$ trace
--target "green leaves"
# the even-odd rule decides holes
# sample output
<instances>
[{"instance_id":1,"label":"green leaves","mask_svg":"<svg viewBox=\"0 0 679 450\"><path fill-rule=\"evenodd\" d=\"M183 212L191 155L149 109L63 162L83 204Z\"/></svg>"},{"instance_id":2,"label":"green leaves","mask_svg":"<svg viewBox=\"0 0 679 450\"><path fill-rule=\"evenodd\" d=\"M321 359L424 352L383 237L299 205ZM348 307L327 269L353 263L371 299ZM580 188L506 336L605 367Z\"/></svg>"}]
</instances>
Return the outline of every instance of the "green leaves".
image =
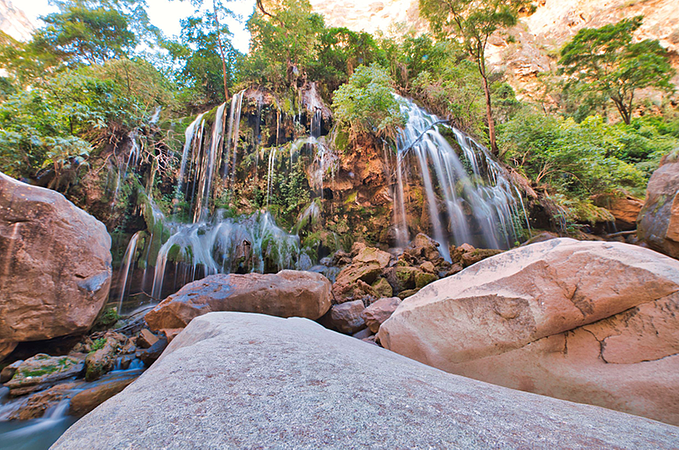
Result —
<instances>
[{"instance_id":1,"label":"green leaves","mask_svg":"<svg viewBox=\"0 0 679 450\"><path fill-rule=\"evenodd\" d=\"M663 134L658 125L650 121L635 120L630 126L621 123L612 125L606 124L600 116L590 116L579 124L571 119L556 118L536 113L526 113L510 121L502 127L500 137L509 159L540 187L575 198L586 199L591 195L622 190L642 196L650 173L657 165L660 157L679 144L679 139Z\"/></svg>"},{"instance_id":2,"label":"green leaves","mask_svg":"<svg viewBox=\"0 0 679 450\"><path fill-rule=\"evenodd\" d=\"M346 84L342 86L335 92L333 105L336 119L340 125L350 129L351 138L355 140L361 134L373 134L379 137L386 138L395 136L398 128L404 126L406 118L400 110L400 106L393 94L393 83L387 70L376 64L369 66L362 66L357 69Z\"/></svg>"},{"instance_id":3,"label":"green leaves","mask_svg":"<svg viewBox=\"0 0 679 450\"><path fill-rule=\"evenodd\" d=\"M634 109L634 96L636 90L651 87L671 92L673 87L670 81L675 72L671 67L666 53L657 40L646 40L632 44L633 37L632 33L641 26L643 17L638 16L630 19L625 19L617 23L599 28L587 28L580 30L572 40L562 48L560 63L562 71L572 77L572 82L589 83L590 89L601 93L613 102L625 123L629 125Z\"/></svg>"}]
</instances>

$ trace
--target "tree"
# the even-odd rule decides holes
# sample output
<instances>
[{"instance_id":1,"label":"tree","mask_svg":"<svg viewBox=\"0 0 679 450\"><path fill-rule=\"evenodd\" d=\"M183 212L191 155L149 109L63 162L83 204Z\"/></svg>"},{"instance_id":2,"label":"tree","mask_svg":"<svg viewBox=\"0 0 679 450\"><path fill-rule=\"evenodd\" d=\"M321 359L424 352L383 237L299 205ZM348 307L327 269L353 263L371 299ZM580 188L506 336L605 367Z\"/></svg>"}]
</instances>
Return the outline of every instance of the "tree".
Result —
<instances>
[{"instance_id":1,"label":"tree","mask_svg":"<svg viewBox=\"0 0 679 450\"><path fill-rule=\"evenodd\" d=\"M379 138L395 138L398 128L405 125L406 119L400 109L400 105L393 94L393 82L386 69L375 63L369 66L361 66L353 73L348 82L335 91L333 106L335 117L339 125L350 131L350 137L353 142L361 135L369 136L374 135Z\"/></svg>"},{"instance_id":2,"label":"tree","mask_svg":"<svg viewBox=\"0 0 679 450\"><path fill-rule=\"evenodd\" d=\"M82 65L103 64L108 61L130 56L139 42L153 43L161 32L151 25L147 16L145 0L62 0L53 2L60 10L41 18L47 25L36 31L29 42L21 43L5 37L0 40L0 66L8 70L23 86L62 70Z\"/></svg>"},{"instance_id":3,"label":"tree","mask_svg":"<svg viewBox=\"0 0 679 450\"><path fill-rule=\"evenodd\" d=\"M481 77L486 103L486 118L491 149L497 156L498 152L495 135L495 127L492 109L491 92L488 80L489 74L485 57L485 52L489 38L498 30L516 25L519 11L531 2L527 0L419 0L420 12L430 23L433 29L443 39L459 39L467 53L476 64Z\"/></svg>"},{"instance_id":4,"label":"tree","mask_svg":"<svg viewBox=\"0 0 679 450\"><path fill-rule=\"evenodd\" d=\"M180 72L176 75L180 84L186 87L191 98L189 102L202 108L226 101L229 97L229 88L235 82L235 65L241 55L223 35L230 35L226 26L214 18L214 10L204 11L199 15L195 15L182 20L181 42L166 41L163 45L169 52L176 64L181 66Z\"/></svg>"},{"instance_id":5,"label":"tree","mask_svg":"<svg viewBox=\"0 0 679 450\"><path fill-rule=\"evenodd\" d=\"M299 79L304 80L311 65L318 61L318 49L319 35L324 29L324 22L322 16L312 12L311 6L308 0L284 0L266 5L265 14L259 7L247 23L251 36L250 54L244 64L243 69L245 79L272 87L276 90L294 85Z\"/></svg>"},{"instance_id":6,"label":"tree","mask_svg":"<svg viewBox=\"0 0 679 450\"><path fill-rule=\"evenodd\" d=\"M653 87L670 92L674 89L670 81L675 72L670 65L666 51L662 48L657 40L645 40L632 44L634 31L642 25L643 16L637 16L599 28L585 28L580 30L572 40L563 47L559 63L565 73L572 76L574 82L588 82L592 89L611 99L625 123L629 125L634 108L633 102L636 90L648 87Z\"/></svg>"}]
</instances>

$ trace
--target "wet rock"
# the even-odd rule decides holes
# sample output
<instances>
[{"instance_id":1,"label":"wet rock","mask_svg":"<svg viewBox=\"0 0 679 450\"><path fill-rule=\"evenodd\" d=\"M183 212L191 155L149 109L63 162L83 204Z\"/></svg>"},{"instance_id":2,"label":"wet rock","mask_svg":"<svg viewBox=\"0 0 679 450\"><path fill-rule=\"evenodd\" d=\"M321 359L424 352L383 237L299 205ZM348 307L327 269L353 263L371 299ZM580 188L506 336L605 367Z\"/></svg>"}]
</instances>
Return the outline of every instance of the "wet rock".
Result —
<instances>
[{"instance_id":1,"label":"wet rock","mask_svg":"<svg viewBox=\"0 0 679 450\"><path fill-rule=\"evenodd\" d=\"M377 298L390 297L393 295L393 289L389 283L386 278L379 278L372 286L373 291L374 291Z\"/></svg>"},{"instance_id":2,"label":"wet rock","mask_svg":"<svg viewBox=\"0 0 679 450\"><path fill-rule=\"evenodd\" d=\"M561 237L555 233L543 231L533 236L528 240L521 245L522 246L543 242Z\"/></svg>"},{"instance_id":3,"label":"wet rock","mask_svg":"<svg viewBox=\"0 0 679 450\"><path fill-rule=\"evenodd\" d=\"M462 244L461 246L455 247L451 246L451 256L453 264L458 264L465 268L477 263L485 259L496 255L502 253L502 250L492 249L477 249L468 244Z\"/></svg>"},{"instance_id":4,"label":"wet rock","mask_svg":"<svg viewBox=\"0 0 679 450\"><path fill-rule=\"evenodd\" d=\"M137 346L143 349L149 348L158 341L158 337L153 334L150 330L146 329L142 329L137 339Z\"/></svg>"},{"instance_id":5,"label":"wet rock","mask_svg":"<svg viewBox=\"0 0 679 450\"><path fill-rule=\"evenodd\" d=\"M0 383L5 383L13 377L17 370L24 361L22 360L18 360L4 367L0 373Z\"/></svg>"},{"instance_id":6,"label":"wet rock","mask_svg":"<svg viewBox=\"0 0 679 450\"><path fill-rule=\"evenodd\" d=\"M420 289L408 289L398 293L398 297L403 300L416 294L419 290Z\"/></svg>"},{"instance_id":7,"label":"wet rock","mask_svg":"<svg viewBox=\"0 0 679 450\"><path fill-rule=\"evenodd\" d=\"M362 316L366 325L372 333L377 333L381 324L385 322L393 313L401 302L401 299L397 297L392 297L390 298L384 298L380 299L366 308L362 313Z\"/></svg>"},{"instance_id":8,"label":"wet rock","mask_svg":"<svg viewBox=\"0 0 679 450\"><path fill-rule=\"evenodd\" d=\"M44 340L87 331L95 321L108 296L111 278L111 239L104 225L54 191L25 184L0 173L0 303L0 343Z\"/></svg>"},{"instance_id":9,"label":"wet rock","mask_svg":"<svg viewBox=\"0 0 679 450\"><path fill-rule=\"evenodd\" d=\"M94 342L94 347L87 356L85 360L86 378L87 381L93 381L97 379L114 368L120 349L127 343L127 338L122 334L114 332L108 332L102 337Z\"/></svg>"},{"instance_id":10,"label":"wet rock","mask_svg":"<svg viewBox=\"0 0 679 450\"><path fill-rule=\"evenodd\" d=\"M10 389L10 394L15 396L22 395L42 389L54 384L58 381L78 375L83 369L84 361L68 356L53 357L46 354L37 354L21 363L10 381L4 384Z\"/></svg>"},{"instance_id":11,"label":"wet rock","mask_svg":"<svg viewBox=\"0 0 679 450\"><path fill-rule=\"evenodd\" d=\"M171 329L161 329L160 332L167 339L168 343L171 343L174 338L180 334L183 329L184 328L175 328Z\"/></svg>"},{"instance_id":12,"label":"wet rock","mask_svg":"<svg viewBox=\"0 0 679 450\"><path fill-rule=\"evenodd\" d=\"M357 255L353 258L352 263L360 265L367 264L376 263L383 269L387 267L393 256L390 253L382 251L376 248L366 247L359 251Z\"/></svg>"},{"instance_id":13,"label":"wet rock","mask_svg":"<svg viewBox=\"0 0 679 450\"><path fill-rule=\"evenodd\" d=\"M354 257L356 256L363 250L367 247L365 243L359 242L354 242L352 245L351 252L351 256Z\"/></svg>"},{"instance_id":14,"label":"wet rock","mask_svg":"<svg viewBox=\"0 0 679 450\"><path fill-rule=\"evenodd\" d=\"M351 264L352 260L352 255L343 251L339 250L333 256L332 264L335 266L339 267Z\"/></svg>"},{"instance_id":15,"label":"wet rock","mask_svg":"<svg viewBox=\"0 0 679 450\"><path fill-rule=\"evenodd\" d=\"M432 274L436 274L438 272L436 268L433 263L429 261L425 261L424 263L420 264L419 268L424 272Z\"/></svg>"},{"instance_id":16,"label":"wet rock","mask_svg":"<svg viewBox=\"0 0 679 450\"><path fill-rule=\"evenodd\" d=\"M61 401L68 397L70 393L69 391L75 387L75 383L63 383L41 392L37 392L16 405L16 408L7 417L8 420L28 420L41 418L47 410L55 406Z\"/></svg>"},{"instance_id":17,"label":"wet rock","mask_svg":"<svg viewBox=\"0 0 679 450\"><path fill-rule=\"evenodd\" d=\"M365 307L362 300L355 300L339 304L333 305L329 312L323 320L324 325L345 334L353 334L367 327L361 314Z\"/></svg>"},{"instance_id":18,"label":"wet rock","mask_svg":"<svg viewBox=\"0 0 679 450\"><path fill-rule=\"evenodd\" d=\"M663 165L654 172L648 184L646 200L637 220L638 237L654 249L675 258L679 258L679 189L679 162L671 162Z\"/></svg>"},{"instance_id":19,"label":"wet rock","mask_svg":"<svg viewBox=\"0 0 679 450\"><path fill-rule=\"evenodd\" d=\"M461 265L457 264L452 264L451 266L445 275L446 276L450 276L456 274L460 272L464 269Z\"/></svg>"},{"instance_id":20,"label":"wet rock","mask_svg":"<svg viewBox=\"0 0 679 450\"><path fill-rule=\"evenodd\" d=\"M405 254L414 258L420 263L427 261L433 262L438 260L441 256L438 250L440 244L429 237L422 233L419 233L411 242L404 251Z\"/></svg>"},{"instance_id":21,"label":"wet rock","mask_svg":"<svg viewBox=\"0 0 679 450\"><path fill-rule=\"evenodd\" d=\"M159 339L154 345L147 349L137 351L136 357L141 360L146 367L150 367L160 356L167 346L169 342L165 339Z\"/></svg>"},{"instance_id":22,"label":"wet rock","mask_svg":"<svg viewBox=\"0 0 679 450\"><path fill-rule=\"evenodd\" d=\"M387 280L393 289L393 292L400 293L401 291L415 288L415 279L417 274L423 273L421 270L415 267L396 265L385 270L384 275Z\"/></svg>"},{"instance_id":23,"label":"wet rock","mask_svg":"<svg viewBox=\"0 0 679 450\"><path fill-rule=\"evenodd\" d=\"M403 302L392 316L380 327L378 338L386 348L447 371L521 390L616 409L679 425L679 371L679 261L647 249L616 242L581 242L570 239L553 239L545 242L518 248L485 260L457 274L431 284Z\"/></svg>"},{"instance_id":24,"label":"wet rock","mask_svg":"<svg viewBox=\"0 0 679 450\"><path fill-rule=\"evenodd\" d=\"M129 379L115 380L103 383L77 393L71 400L70 405L69 414L77 417L81 417L88 413L108 399L121 392L136 379L130 377Z\"/></svg>"},{"instance_id":25,"label":"wet rock","mask_svg":"<svg viewBox=\"0 0 679 450\"><path fill-rule=\"evenodd\" d=\"M441 372L378 347L322 328L312 321L297 318L285 319L255 314L213 313L196 318L170 346L160 359L134 383L71 426L52 449L179 448L189 445L196 448L367 448L374 449L419 448L507 449L534 448L590 449L594 448L673 449L679 441L679 428L632 415L508 389Z\"/></svg>"},{"instance_id":26,"label":"wet rock","mask_svg":"<svg viewBox=\"0 0 679 450\"><path fill-rule=\"evenodd\" d=\"M359 296L355 291L358 285L361 293L365 293L366 290L371 291L370 284L374 283L382 272L382 268L378 262L370 262L368 263L356 263L344 268L338 275L335 282L332 287L333 296L336 302L341 303L349 299ZM367 287L358 283L359 281L363 282Z\"/></svg>"},{"instance_id":27,"label":"wet rock","mask_svg":"<svg viewBox=\"0 0 679 450\"><path fill-rule=\"evenodd\" d=\"M324 276L311 272L284 270L276 274L247 274L213 275L187 285L175 294L170 296L146 314L145 319L151 330L155 331L166 328L183 328L195 317L213 311L245 311L285 317L296 316L317 319L327 312L331 303L331 284Z\"/></svg>"},{"instance_id":28,"label":"wet rock","mask_svg":"<svg viewBox=\"0 0 679 450\"><path fill-rule=\"evenodd\" d=\"M438 280L438 276L431 273L420 272L415 274L415 288L420 289L429 284L437 280Z\"/></svg>"},{"instance_id":29,"label":"wet rock","mask_svg":"<svg viewBox=\"0 0 679 450\"><path fill-rule=\"evenodd\" d=\"M615 219L615 224L617 231L635 230L636 226L636 222L639 214L644 204L644 201L629 195L606 195L602 194L594 197L593 202L596 206L603 207L607 209L612 214Z\"/></svg>"}]
</instances>

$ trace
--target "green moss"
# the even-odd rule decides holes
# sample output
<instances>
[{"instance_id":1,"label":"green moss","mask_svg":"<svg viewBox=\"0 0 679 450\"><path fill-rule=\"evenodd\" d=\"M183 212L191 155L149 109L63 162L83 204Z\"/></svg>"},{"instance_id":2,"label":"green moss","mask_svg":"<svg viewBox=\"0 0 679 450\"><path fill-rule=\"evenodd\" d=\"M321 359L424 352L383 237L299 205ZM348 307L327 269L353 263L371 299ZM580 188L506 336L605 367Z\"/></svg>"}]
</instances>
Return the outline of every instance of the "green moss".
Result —
<instances>
[{"instance_id":1,"label":"green moss","mask_svg":"<svg viewBox=\"0 0 679 450\"><path fill-rule=\"evenodd\" d=\"M105 348L104 347L106 343L106 339L105 338L101 338L94 341L91 347L90 353L93 353L100 349Z\"/></svg>"}]
</instances>

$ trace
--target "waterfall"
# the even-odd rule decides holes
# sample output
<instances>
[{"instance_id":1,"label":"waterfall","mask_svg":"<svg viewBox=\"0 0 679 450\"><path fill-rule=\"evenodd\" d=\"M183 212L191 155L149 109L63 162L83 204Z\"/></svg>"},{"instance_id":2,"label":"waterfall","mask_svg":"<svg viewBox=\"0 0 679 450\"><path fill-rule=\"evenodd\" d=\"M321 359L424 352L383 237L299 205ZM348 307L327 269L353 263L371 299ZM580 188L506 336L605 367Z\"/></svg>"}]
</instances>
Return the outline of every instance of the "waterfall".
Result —
<instances>
[{"instance_id":1,"label":"waterfall","mask_svg":"<svg viewBox=\"0 0 679 450\"><path fill-rule=\"evenodd\" d=\"M240 124L242 108L242 102L245 90L239 93L234 95L232 99L228 130L227 134L229 138L229 142L225 156L224 163L228 165L229 159L229 153L231 150L233 154L231 158L232 160L231 168L230 185L232 191L235 182L235 178L237 158L237 150L240 133ZM228 167L225 167L223 174L224 174L224 179L228 179Z\"/></svg>"},{"instance_id":2,"label":"waterfall","mask_svg":"<svg viewBox=\"0 0 679 450\"><path fill-rule=\"evenodd\" d=\"M185 132L185 142L183 147L181 163L180 164L180 171L178 181L178 186L175 198L179 201L184 194L183 187L186 182L187 172L187 162L189 158L189 152L194 141L194 137L196 130L200 131L198 139L202 139L202 130L204 126L203 117L204 113L200 113L196 118L187 128Z\"/></svg>"},{"instance_id":3,"label":"waterfall","mask_svg":"<svg viewBox=\"0 0 679 450\"><path fill-rule=\"evenodd\" d=\"M123 258L123 266L121 267L120 278L120 296L117 309L118 313L121 314L122 310L123 301L126 295L126 291L128 279L132 266L134 256L137 250L138 240L142 231L139 231L134 234L130 240Z\"/></svg>"},{"instance_id":4,"label":"waterfall","mask_svg":"<svg viewBox=\"0 0 679 450\"><path fill-rule=\"evenodd\" d=\"M218 152L219 147L222 142L223 130L223 116L226 103L218 107L210 142L210 147L208 152L204 152L198 184L199 189L194 212L193 222L203 221L207 219L208 213L208 203L212 190L212 185Z\"/></svg>"},{"instance_id":5,"label":"waterfall","mask_svg":"<svg viewBox=\"0 0 679 450\"><path fill-rule=\"evenodd\" d=\"M268 212L260 212L250 217L235 219L226 219L190 224L169 224L173 234L160 248L156 263L152 297L160 300L163 296L168 262L174 262L180 275L174 277L181 279L175 281L182 285L202 277L219 273L245 273L254 271L263 272L268 269L281 270L287 268L298 268L301 260L302 262L299 236L287 233L276 225L274 220Z\"/></svg>"},{"instance_id":6,"label":"waterfall","mask_svg":"<svg viewBox=\"0 0 679 450\"><path fill-rule=\"evenodd\" d=\"M427 113L411 101L398 97L402 112L407 114L408 122L397 138L396 184L394 199L394 225L399 245L408 240L404 179L409 161L414 160L425 195L433 237L439 243L442 256L449 260L448 245L467 243L484 248L508 248L513 245L519 233L514 219L526 217L520 195L515 195L516 190L510 182L504 169L495 161L486 148L461 131L444 123L435 116ZM456 151L443 134L447 129L460 151Z\"/></svg>"}]
</instances>

